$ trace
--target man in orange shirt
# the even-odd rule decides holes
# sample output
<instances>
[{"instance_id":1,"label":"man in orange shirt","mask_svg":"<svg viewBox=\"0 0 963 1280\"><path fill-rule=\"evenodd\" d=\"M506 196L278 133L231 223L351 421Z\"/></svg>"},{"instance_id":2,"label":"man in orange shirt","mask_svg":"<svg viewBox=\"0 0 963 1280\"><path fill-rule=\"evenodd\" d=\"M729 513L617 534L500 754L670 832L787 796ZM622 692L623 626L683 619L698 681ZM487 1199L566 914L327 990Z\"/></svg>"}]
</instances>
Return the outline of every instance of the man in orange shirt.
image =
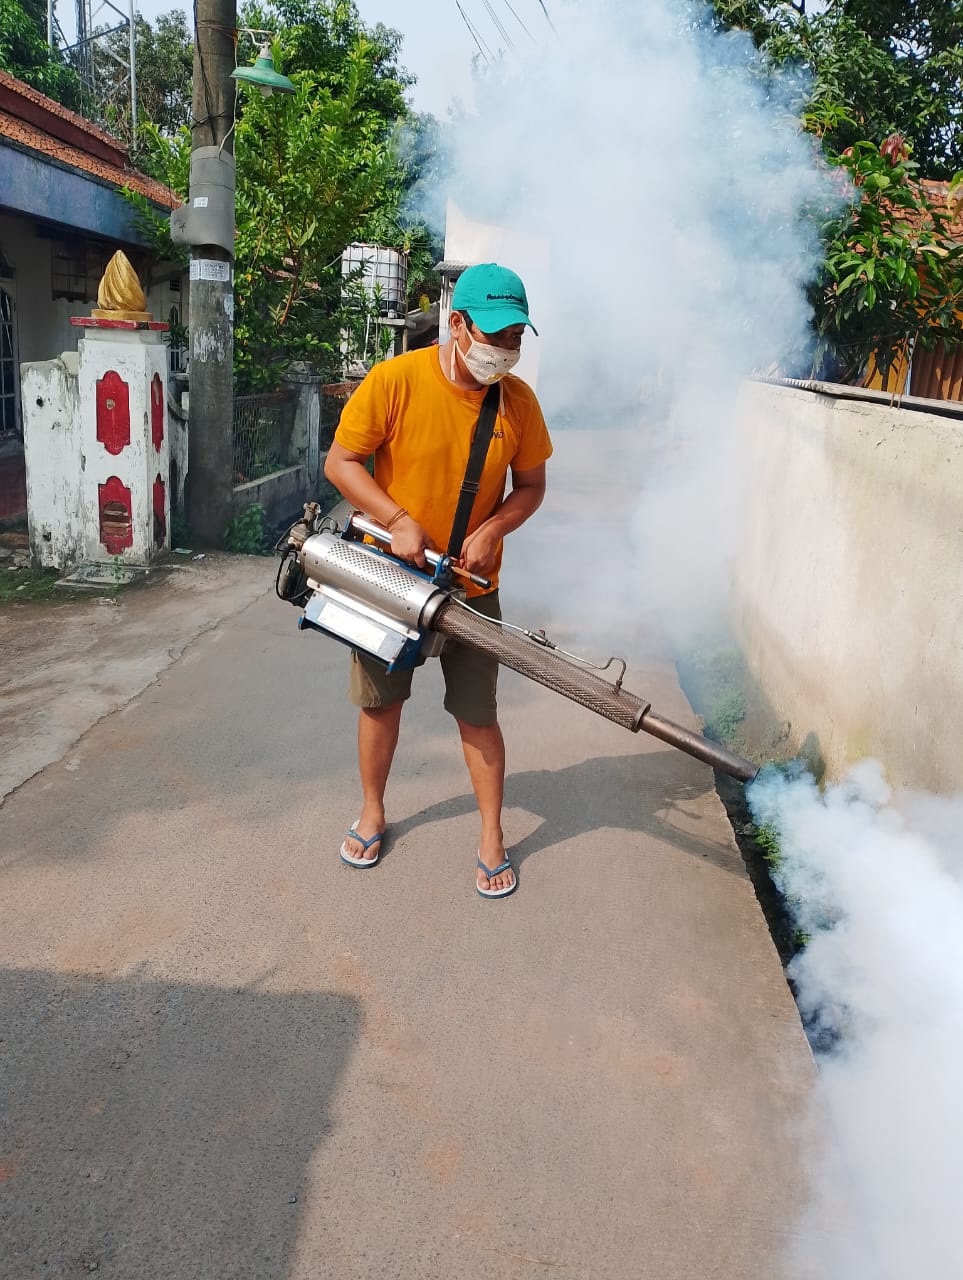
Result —
<instances>
[{"instance_id":1,"label":"man in orange shirt","mask_svg":"<svg viewBox=\"0 0 963 1280\"><path fill-rule=\"evenodd\" d=\"M518 360L524 331L531 326L525 289L517 274L491 262L466 269L454 287L449 341L375 365L346 405L325 465L325 475L349 502L391 531L391 553L424 569L426 548L446 552L471 443L488 386L499 382L499 408L458 565L493 582L491 592L468 587L469 605L491 618L500 618L497 585L503 539L537 511L545 491L545 464L553 449L534 391L509 371ZM501 822L506 754L496 707L497 662L450 640L440 656L446 683L445 707L456 719L481 821L476 877L477 891L485 897L505 897L517 887L516 873L506 857ZM398 737L403 703L410 696L411 672L387 674L377 660L353 651L350 698L360 708L358 738L363 808L340 849L342 860L355 867L372 867L378 862L385 833L384 794ZM374 476L365 466L374 454ZM504 495L509 471L512 488Z\"/></svg>"}]
</instances>

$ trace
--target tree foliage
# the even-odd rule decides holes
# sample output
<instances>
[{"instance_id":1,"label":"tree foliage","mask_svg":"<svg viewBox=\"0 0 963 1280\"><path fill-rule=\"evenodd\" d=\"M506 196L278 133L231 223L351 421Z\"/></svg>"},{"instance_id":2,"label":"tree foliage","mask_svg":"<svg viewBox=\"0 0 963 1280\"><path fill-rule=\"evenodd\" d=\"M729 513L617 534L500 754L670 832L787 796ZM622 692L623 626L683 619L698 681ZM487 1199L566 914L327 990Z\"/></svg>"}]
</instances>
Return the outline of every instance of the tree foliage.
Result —
<instances>
[{"instance_id":1,"label":"tree foliage","mask_svg":"<svg viewBox=\"0 0 963 1280\"><path fill-rule=\"evenodd\" d=\"M234 136L236 162L235 321L235 376L239 392L276 386L282 369L293 360L306 360L335 378L341 364L341 336L345 321L341 253L351 241L370 238L412 252L422 279L430 274L431 259L424 229L406 211L407 193L427 164L429 125L421 121L422 149L409 153L401 144L409 112L403 95L411 80L398 64L400 36L382 27L367 29L348 0L294 0L283 8L245 7L240 23L254 30L279 30L272 49L276 66L295 81L296 94L266 98L242 88ZM156 124L142 130L142 167L186 197L191 142L186 126L169 136ZM131 196L142 225L154 221L154 246L164 255L172 249L165 229L142 202Z\"/></svg>"},{"instance_id":2,"label":"tree foliage","mask_svg":"<svg viewBox=\"0 0 963 1280\"><path fill-rule=\"evenodd\" d=\"M363 106L372 81L372 67L364 47L355 47L343 60L335 93L316 72L294 73L297 94L268 100L251 94L237 127L236 362L239 383L250 386L274 383L283 365L292 359L309 359L331 368L337 364L337 320L341 290L341 252L358 234L366 218L390 192L393 166L386 123L377 111Z\"/></svg>"},{"instance_id":3,"label":"tree foliage","mask_svg":"<svg viewBox=\"0 0 963 1280\"><path fill-rule=\"evenodd\" d=\"M914 343L926 348L940 342L951 348L963 342L963 246L951 230L953 198L963 179L954 176L963 163L963 0L827 0L818 7L801 0L714 0L719 24L749 30L766 63L805 70L806 100L801 109L802 125L821 140L823 158L838 171L843 190L852 196L841 211L820 220L825 266L810 290L817 336L816 368L847 381L858 381L875 367L884 375ZM947 187L923 179L949 179Z\"/></svg>"},{"instance_id":4,"label":"tree foliage","mask_svg":"<svg viewBox=\"0 0 963 1280\"><path fill-rule=\"evenodd\" d=\"M264 4L248 0L240 8L239 25L244 28L277 32L276 46L280 52L287 74L303 71L316 75L335 99L351 92L359 110L381 118L388 132L395 121L408 113L403 93L415 80L400 64L402 37L400 33L379 23L369 27L361 20L354 0L277 0ZM359 85L351 67L351 59L363 58L369 70L364 84Z\"/></svg>"},{"instance_id":5,"label":"tree foliage","mask_svg":"<svg viewBox=\"0 0 963 1280\"><path fill-rule=\"evenodd\" d=\"M51 50L46 40L46 5L40 0L0 0L0 67L45 95L73 109L80 109L82 100L80 79L58 52Z\"/></svg>"},{"instance_id":6,"label":"tree foliage","mask_svg":"<svg viewBox=\"0 0 963 1280\"><path fill-rule=\"evenodd\" d=\"M189 125L191 116L193 45L184 10L175 9L159 16L153 26L140 14L135 14L134 27L138 121L151 124L165 134L172 135L183 125ZM136 151L138 143L131 135L130 85L127 69L130 36L125 28L111 33L95 51L96 74L106 106L103 112L105 126Z\"/></svg>"},{"instance_id":7,"label":"tree foliage","mask_svg":"<svg viewBox=\"0 0 963 1280\"><path fill-rule=\"evenodd\" d=\"M831 354L833 376L853 382L865 372L879 371L885 381L896 358L907 354L914 344L929 350L939 341L951 348L963 340L963 242L951 233L951 205L931 193L918 177L918 169L901 137L888 139L881 148L867 142L857 143L839 158L840 169L851 179L855 195L847 214L831 219L824 228L825 271L813 290L814 317L821 350Z\"/></svg>"},{"instance_id":8,"label":"tree foliage","mask_svg":"<svg viewBox=\"0 0 963 1280\"><path fill-rule=\"evenodd\" d=\"M440 279L433 268L443 255L443 242L430 228L439 224L438 193L443 190L448 159L443 138L443 129L435 117L427 113L410 112L395 123L389 142L393 163L383 198L366 220L359 237L362 241L386 245L403 251L407 255L409 296L417 298L425 294L437 299L440 290Z\"/></svg>"},{"instance_id":9,"label":"tree foliage","mask_svg":"<svg viewBox=\"0 0 963 1280\"><path fill-rule=\"evenodd\" d=\"M833 104L843 110L838 122L827 134L829 145L838 153L859 140L879 142L896 131L909 140L919 167L929 178L949 177L963 166L963 0L829 0L818 6L797 0L713 0L718 22L750 31L757 46L777 65L797 64L811 76L811 101L819 108Z\"/></svg>"}]
</instances>

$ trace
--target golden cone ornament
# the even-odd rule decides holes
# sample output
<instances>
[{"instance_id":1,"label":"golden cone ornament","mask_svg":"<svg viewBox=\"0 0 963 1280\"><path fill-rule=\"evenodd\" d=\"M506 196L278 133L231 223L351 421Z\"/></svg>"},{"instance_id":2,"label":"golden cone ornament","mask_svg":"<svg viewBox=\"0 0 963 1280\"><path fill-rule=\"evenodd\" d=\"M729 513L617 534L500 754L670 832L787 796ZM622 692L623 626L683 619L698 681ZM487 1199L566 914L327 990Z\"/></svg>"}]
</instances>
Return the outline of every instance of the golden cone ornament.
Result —
<instances>
[{"instance_id":1,"label":"golden cone ornament","mask_svg":"<svg viewBox=\"0 0 963 1280\"><path fill-rule=\"evenodd\" d=\"M98 307L91 311L94 318L149 322L154 318L146 309L146 297L134 268L123 251L118 250L111 259L99 284L97 297Z\"/></svg>"}]
</instances>

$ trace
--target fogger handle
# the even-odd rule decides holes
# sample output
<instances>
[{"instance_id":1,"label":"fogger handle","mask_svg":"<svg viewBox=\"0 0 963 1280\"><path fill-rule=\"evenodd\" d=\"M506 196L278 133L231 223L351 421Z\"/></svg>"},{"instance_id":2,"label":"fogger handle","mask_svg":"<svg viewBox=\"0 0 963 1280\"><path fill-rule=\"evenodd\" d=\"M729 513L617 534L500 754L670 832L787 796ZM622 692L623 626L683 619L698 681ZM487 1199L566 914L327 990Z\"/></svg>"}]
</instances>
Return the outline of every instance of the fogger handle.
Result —
<instances>
[{"instance_id":1,"label":"fogger handle","mask_svg":"<svg viewBox=\"0 0 963 1280\"><path fill-rule=\"evenodd\" d=\"M392 536L390 532L363 514L353 513L350 519L350 527L374 538L385 546L390 547ZM490 589L492 585L490 580L462 569L450 563L451 572L470 581L474 585L486 590ZM435 569L444 558L439 553L426 549L424 554L427 562Z\"/></svg>"}]
</instances>

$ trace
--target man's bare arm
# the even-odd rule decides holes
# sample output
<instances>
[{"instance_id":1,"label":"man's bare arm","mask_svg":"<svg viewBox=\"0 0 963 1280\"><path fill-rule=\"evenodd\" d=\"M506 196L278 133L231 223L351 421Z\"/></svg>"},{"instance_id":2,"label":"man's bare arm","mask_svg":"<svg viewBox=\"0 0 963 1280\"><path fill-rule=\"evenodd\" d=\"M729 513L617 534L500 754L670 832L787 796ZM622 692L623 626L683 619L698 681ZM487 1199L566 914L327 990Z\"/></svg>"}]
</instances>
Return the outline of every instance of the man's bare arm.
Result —
<instances>
[{"instance_id":1,"label":"man's bare arm","mask_svg":"<svg viewBox=\"0 0 963 1280\"><path fill-rule=\"evenodd\" d=\"M367 456L348 450L334 441L327 454L324 471L326 477L348 502L386 528L393 520L391 548L393 554L422 568L426 565L424 550L432 545L429 536L412 517L405 515L398 519L399 505L384 492L366 468Z\"/></svg>"},{"instance_id":2,"label":"man's bare arm","mask_svg":"<svg viewBox=\"0 0 963 1280\"><path fill-rule=\"evenodd\" d=\"M524 471L512 469L512 489L493 515L465 539L460 560L461 566L470 572L484 574L492 567L498 543L509 533L520 527L540 506L544 497L546 485L546 469L544 463L537 467Z\"/></svg>"}]
</instances>

